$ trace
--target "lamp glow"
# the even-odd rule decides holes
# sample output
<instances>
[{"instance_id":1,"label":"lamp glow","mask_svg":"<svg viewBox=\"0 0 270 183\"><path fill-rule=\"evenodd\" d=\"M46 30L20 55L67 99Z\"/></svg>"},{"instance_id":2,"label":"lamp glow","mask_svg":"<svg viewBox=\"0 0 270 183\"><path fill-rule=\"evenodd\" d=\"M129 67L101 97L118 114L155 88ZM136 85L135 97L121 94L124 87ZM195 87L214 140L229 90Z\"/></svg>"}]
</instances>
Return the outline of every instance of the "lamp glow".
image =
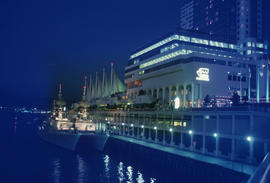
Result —
<instances>
[{"instance_id":1,"label":"lamp glow","mask_svg":"<svg viewBox=\"0 0 270 183\"><path fill-rule=\"evenodd\" d=\"M191 135L193 132L194 131L190 130L187 132Z\"/></svg>"},{"instance_id":2,"label":"lamp glow","mask_svg":"<svg viewBox=\"0 0 270 183\"><path fill-rule=\"evenodd\" d=\"M218 134L216 133L213 134L214 137L218 137Z\"/></svg>"},{"instance_id":3,"label":"lamp glow","mask_svg":"<svg viewBox=\"0 0 270 183\"><path fill-rule=\"evenodd\" d=\"M180 105L180 98L178 97L176 97L174 101L174 107L175 109L179 109Z\"/></svg>"},{"instance_id":4,"label":"lamp glow","mask_svg":"<svg viewBox=\"0 0 270 183\"><path fill-rule=\"evenodd\" d=\"M250 142L253 141L253 137L249 136L247 136L246 140Z\"/></svg>"},{"instance_id":5,"label":"lamp glow","mask_svg":"<svg viewBox=\"0 0 270 183\"><path fill-rule=\"evenodd\" d=\"M157 130L157 127L155 125L154 130Z\"/></svg>"}]
</instances>

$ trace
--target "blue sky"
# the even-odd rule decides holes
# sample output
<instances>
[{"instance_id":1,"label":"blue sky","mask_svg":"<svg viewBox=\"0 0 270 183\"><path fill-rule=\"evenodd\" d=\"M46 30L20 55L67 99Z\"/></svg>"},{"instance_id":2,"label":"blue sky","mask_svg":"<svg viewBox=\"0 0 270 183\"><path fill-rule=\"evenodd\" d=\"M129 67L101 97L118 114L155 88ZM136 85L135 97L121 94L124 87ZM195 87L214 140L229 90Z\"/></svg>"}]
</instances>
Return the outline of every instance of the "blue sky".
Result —
<instances>
[{"instance_id":1,"label":"blue sky","mask_svg":"<svg viewBox=\"0 0 270 183\"><path fill-rule=\"evenodd\" d=\"M112 1L107 1L103 0L97 1L82 0L78 1L64 0L57 1L53 0L39 1L35 0L15 1L0 2L1 31L0 40L1 44L0 59L0 103L10 103L12 100L18 103L35 103L39 101L45 101L56 93L54 92L59 82L63 83L64 91L71 100L80 96L83 76L85 74L89 75L97 70L101 72L104 66L108 68L111 61L116 63L117 71L123 79L124 66L127 64L128 57L131 52L147 43L152 41L173 30L178 26L180 13L179 11L181 0L158 1L154 0L144 0L128 1L124 0ZM264 29L269 31L269 26Z\"/></svg>"}]
</instances>

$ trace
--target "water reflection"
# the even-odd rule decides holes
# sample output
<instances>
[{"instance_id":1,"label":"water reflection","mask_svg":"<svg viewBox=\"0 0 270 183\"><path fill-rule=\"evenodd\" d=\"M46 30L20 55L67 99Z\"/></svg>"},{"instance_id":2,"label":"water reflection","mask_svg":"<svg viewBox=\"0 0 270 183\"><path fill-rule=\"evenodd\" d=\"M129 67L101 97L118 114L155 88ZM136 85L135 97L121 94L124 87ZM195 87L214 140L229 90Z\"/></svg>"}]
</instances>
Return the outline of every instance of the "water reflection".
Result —
<instances>
[{"instance_id":1,"label":"water reflection","mask_svg":"<svg viewBox=\"0 0 270 183\"><path fill-rule=\"evenodd\" d=\"M150 178L150 183L155 183L156 181L156 179L154 178Z\"/></svg>"},{"instance_id":2,"label":"water reflection","mask_svg":"<svg viewBox=\"0 0 270 183\"><path fill-rule=\"evenodd\" d=\"M60 178L61 174L60 167L61 169L60 160L58 159L53 161L53 167L52 165L53 169L53 182L56 183L60 183Z\"/></svg>"},{"instance_id":3,"label":"water reflection","mask_svg":"<svg viewBox=\"0 0 270 183\"><path fill-rule=\"evenodd\" d=\"M127 175L128 179L127 183L133 183L133 168L130 166L128 166L127 169Z\"/></svg>"},{"instance_id":4,"label":"water reflection","mask_svg":"<svg viewBox=\"0 0 270 183\"><path fill-rule=\"evenodd\" d=\"M16 135L17 125L17 118L18 120L17 116L13 119L15 120L14 123L14 132L13 130L14 137Z\"/></svg>"},{"instance_id":5,"label":"water reflection","mask_svg":"<svg viewBox=\"0 0 270 183\"><path fill-rule=\"evenodd\" d=\"M88 168L85 161L84 160L80 155L77 155L78 165L78 183L82 183L86 182L87 176Z\"/></svg>"},{"instance_id":6,"label":"water reflection","mask_svg":"<svg viewBox=\"0 0 270 183\"><path fill-rule=\"evenodd\" d=\"M15 166L15 171L6 175L7 179L15 179L8 182L21 182L34 183L38 182L67 183L86 183L90 182L97 183L134 183L155 182L160 181L159 173L147 170L147 168L143 169L145 165L132 160L127 157L123 156L118 157L110 154L113 150L112 148L107 155L92 152L88 154L77 152L71 152L44 142L37 137L36 126L29 128L29 126L24 124L31 119L29 116L17 118L6 116L0 115L1 119L5 121L9 121L8 125L4 125L0 132L6 136L12 138L13 143L5 143L6 153L12 155L16 156L16 158L10 157L1 156L1 165L5 167L5 169L13 169ZM158 180L150 178L157 175ZM5 182L1 178L0 182ZM30 144L25 147L25 144ZM4 162L3 159L7 159Z\"/></svg>"},{"instance_id":7,"label":"water reflection","mask_svg":"<svg viewBox=\"0 0 270 183\"><path fill-rule=\"evenodd\" d=\"M124 181L124 177L123 168L123 162L119 162L118 168L118 172L119 178L118 176L119 180L120 183Z\"/></svg>"},{"instance_id":8,"label":"water reflection","mask_svg":"<svg viewBox=\"0 0 270 183\"><path fill-rule=\"evenodd\" d=\"M139 170L137 174L138 174L138 175L137 179L136 179L138 183L144 183L146 181L144 181L142 173L141 174Z\"/></svg>"},{"instance_id":9,"label":"water reflection","mask_svg":"<svg viewBox=\"0 0 270 183\"><path fill-rule=\"evenodd\" d=\"M109 172L110 170L109 165L110 159L108 155L105 155L104 158L105 171L105 175L107 179L108 181L110 176Z\"/></svg>"}]
</instances>

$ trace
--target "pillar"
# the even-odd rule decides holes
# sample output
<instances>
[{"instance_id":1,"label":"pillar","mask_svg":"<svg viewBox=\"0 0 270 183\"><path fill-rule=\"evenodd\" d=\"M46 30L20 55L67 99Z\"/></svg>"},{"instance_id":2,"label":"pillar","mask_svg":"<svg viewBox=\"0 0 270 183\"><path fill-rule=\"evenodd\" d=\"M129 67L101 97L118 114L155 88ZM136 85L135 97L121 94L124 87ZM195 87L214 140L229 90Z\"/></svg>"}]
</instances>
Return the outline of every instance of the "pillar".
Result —
<instances>
[{"instance_id":1,"label":"pillar","mask_svg":"<svg viewBox=\"0 0 270 183\"><path fill-rule=\"evenodd\" d=\"M251 93L251 70L249 66L248 75L248 100L250 103Z\"/></svg>"},{"instance_id":2,"label":"pillar","mask_svg":"<svg viewBox=\"0 0 270 183\"><path fill-rule=\"evenodd\" d=\"M235 156L235 115L232 115L232 144L231 148L232 152L231 153L231 160L234 160Z\"/></svg>"},{"instance_id":3,"label":"pillar","mask_svg":"<svg viewBox=\"0 0 270 183\"><path fill-rule=\"evenodd\" d=\"M162 98L163 108L164 110L165 98L165 88L163 86L162 91L163 91L162 94Z\"/></svg>"},{"instance_id":4,"label":"pillar","mask_svg":"<svg viewBox=\"0 0 270 183\"><path fill-rule=\"evenodd\" d=\"M260 101L260 76L259 67L257 64L256 69L256 83L257 81L256 90L256 95L257 103L261 102Z\"/></svg>"},{"instance_id":5,"label":"pillar","mask_svg":"<svg viewBox=\"0 0 270 183\"><path fill-rule=\"evenodd\" d=\"M254 147L254 140L253 138L250 142L249 140L250 145L249 143L249 163L252 163L253 161ZM253 130L254 121L254 117L252 113L250 116L250 134L252 134Z\"/></svg>"},{"instance_id":6,"label":"pillar","mask_svg":"<svg viewBox=\"0 0 270 183\"><path fill-rule=\"evenodd\" d=\"M183 95L184 108L186 108L186 84L184 84L184 90L183 94L184 96Z\"/></svg>"},{"instance_id":7,"label":"pillar","mask_svg":"<svg viewBox=\"0 0 270 183\"><path fill-rule=\"evenodd\" d=\"M171 135L170 141L170 145L174 145L174 132L172 132L174 131L170 132L170 137Z\"/></svg>"},{"instance_id":8,"label":"pillar","mask_svg":"<svg viewBox=\"0 0 270 183\"><path fill-rule=\"evenodd\" d=\"M202 153L205 153L206 151L206 146L205 148L206 141L205 132L206 134L205 130L206 132L206 121L204 115L203 118L203 140L202 149Z\"/></svg>"},{"instance_id":9,"label":"pillar","mask_svg":"<svg viewBox=\"0 0 270 183\"><path fill-rule=\"evenodd\" d=\"M133 124L132 131L132 137L135 137L134 130L134 129L135 128Z\"/></svg>"},{"instance_id":10,"label":"pillar","mask_svg":"<svg viewBox=\"0 0 270 183\"><path fill-rule=\"evenodd\" d=\"M190 150L193 151L193 134L194 133L190 134L191 139Z\"/></svg>"},{"instance_id":11,"label":"pillar","mask_svg":"<svg viewBox=\"0 0 270 183\"><path fill-rule=\"evenodd\" d=\"M242 73L240 71L240 97L239 95L240 99L240 104L242 101Z\"/></svg>"},{"instance_id":12,"label":"pillar","mask_svg":"<svg viewBox=\"0 0 270 183\"><path fill-rule=\"evenodd\" d=\"M215 153L217 157L219 154L219 115L217 115L216 118L216 133L218 134L216 138L215 136L216 140L216 151L215 149L216 152Z\"/></svg>"},{"instance_id":13,"label":"pillar","mask_svg":"<svg viewBox=\"0 0 270 183\"><path fill-rule=\"evenodd\" d=\"M269 65L267 60L266 69L266 102L269 102Z\"/></svg>"},{"instance_id":14,"label":"pillar","mask_svg":"<svg viewBox=\"0 0 270 183\"><path fill-rule=\"evenodd\" d=\"M165 136L166 138L165 130L163 130L163 142L164 146L166 143Z\"/></svg>"},{"instance_id":15,"label":"pillar","mask_svg":"<svg viewBox=\"0 0 270 183\"><path fill-rule=\"evenodd\" d=\"M155 141L157 144L158 140L158 135L157 137L158 133L158 130L156 128L155 133Z\"/></svg>"},{"instance_id":16,"label":"pillar","mask_svg":"<svg viewBox=\"0 0 270 183\"><path fill-rule=\"evenodd\" d=\"M194 88L194 84L193 83L191 84L192 90L192 109L194 106L194 90L195 92Z\"/></svg>"},{"instance_id":17,"label":"pillar","mask_svg":"<svg viewBox=\"0 0 270 183\"><path fill-rule=\"evenodd\" d=\"M172 91L172 86L169 86L169 106L171 105L172 93L171 95Z\"/></svg>"},{"instance_id":18,"label":"pillar","mask_svg":"<svg viewBox=\"0 0 270 183\"><path fill-rule=\"evenodd\" d=\"M180 148L183 148L183 132L181 130L180 134L181 132L180 137Z\"/></svg>"},{"instance_id":19,"label":"pillar","mask_svg":"<svg viewBox=\"0 0 270 183\"><path fill-rule=\"evenodd\" d=\"M151 127L150 128L149 126L148 131L149 129L148 136L149 141L152 141L151 132Z\"/></svg>"}]
</instances>

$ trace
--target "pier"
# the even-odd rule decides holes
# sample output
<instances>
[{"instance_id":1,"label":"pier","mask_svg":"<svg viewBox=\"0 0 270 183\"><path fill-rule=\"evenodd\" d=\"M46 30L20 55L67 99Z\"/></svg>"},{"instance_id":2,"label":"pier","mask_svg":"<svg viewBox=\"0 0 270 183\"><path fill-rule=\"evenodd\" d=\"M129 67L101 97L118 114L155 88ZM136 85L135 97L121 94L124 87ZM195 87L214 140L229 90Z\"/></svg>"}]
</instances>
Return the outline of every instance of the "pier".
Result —
<instances>
[{"instance_id":1,"label":"pier","mask_svg":"<svg viewBox=\"0 0 270 183\"><path fill-rule=\"evenodd\" d=\"M269 150L269 135L265 129L268 129L270 117L268 108L251 105L247 106L228 108L192 108L188 109L152 111L134 110L120 110L96 111L91 115L94 121L98 122L98 128L109 131L112 137L132 143L138 144L170 153L204 162L213 164L239 172L251 175L262 160Z\"/></svg>"}]
</instances>

